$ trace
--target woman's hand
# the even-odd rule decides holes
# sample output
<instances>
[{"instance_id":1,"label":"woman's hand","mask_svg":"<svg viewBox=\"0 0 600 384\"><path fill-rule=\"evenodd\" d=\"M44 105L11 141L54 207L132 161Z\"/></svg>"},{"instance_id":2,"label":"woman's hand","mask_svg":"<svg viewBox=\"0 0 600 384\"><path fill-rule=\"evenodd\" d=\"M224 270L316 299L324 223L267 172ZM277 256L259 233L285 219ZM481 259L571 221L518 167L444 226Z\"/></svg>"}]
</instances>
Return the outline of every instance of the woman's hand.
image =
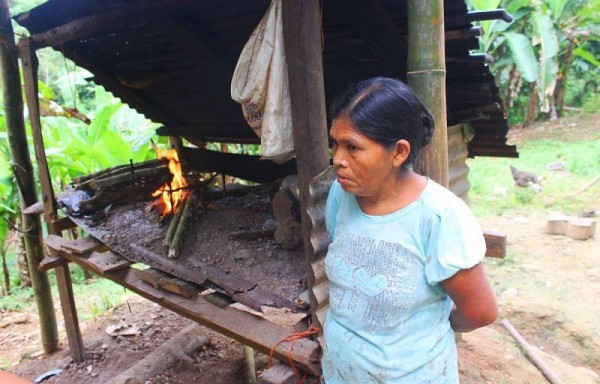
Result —
<instances>
[{"instance_id":1,"label":"woman's hand","mask_svg":"<svg viewBox=\"0 0 600 384\"><path fill-rule=\"evenodd\" d=\"M453 301L455 305L450 315L450 320L452 328L457 332L467 332L490 324L496 320L498 312L495 295L492 290L486 276L482 262L469 269L462 270L446 280L440 283Z\"/></svg>"}]
</instances>

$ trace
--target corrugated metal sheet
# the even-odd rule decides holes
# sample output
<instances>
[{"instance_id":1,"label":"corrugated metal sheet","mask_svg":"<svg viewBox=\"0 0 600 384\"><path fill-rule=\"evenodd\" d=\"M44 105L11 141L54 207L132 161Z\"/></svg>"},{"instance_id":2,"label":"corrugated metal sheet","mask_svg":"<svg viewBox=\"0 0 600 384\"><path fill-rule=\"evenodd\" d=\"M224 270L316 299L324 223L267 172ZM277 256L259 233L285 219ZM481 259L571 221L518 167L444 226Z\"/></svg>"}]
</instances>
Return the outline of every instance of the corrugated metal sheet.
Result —
<instances>
[{"instance_id":1,"label":"corrugated metal sheet","mask_svg":"<svg viewBox=\"0 0 600 384\"><path fill-rule=\"evenodd\" d=\"M469 156L467 145L463 138L462 125L456 125L448 127L448 147L449 169L449 189L458 196L468 203L468 192L470 188L470 184L468 178L469 169L466 164L466 160Z\"/></svg>"},{"instance_id":2,"label":"corrugated metal sheet","mask_svg":"<svg viewBox=\"0 0 600 384\"><path fill-rule=\"evenodd\" d=\"M193 142L197 140L240 142L259 142L257 137L244 121L240 106L231 99L229 92L232 74L242 48L269 5L269 0L169 0L51 0L14 18L29 30L35 41L43 41L91 72L96 82L151 119L165 125L160 134L181 136ZM322 26L323 32L323 62L327 105L350 83L374 76L387 76L406 79L406 62L408 42L407 0L329 0L323 2ZM444 0L444 17L446 33L447 107L447 121L453 125L471 121L476 134L469 146L470 156L516 156L515 148L506 144L507 122L502 113L500 95L485 61L470 51L478 47L478 29L473 27L464 0Z\"/></svg>"}]
</instances>

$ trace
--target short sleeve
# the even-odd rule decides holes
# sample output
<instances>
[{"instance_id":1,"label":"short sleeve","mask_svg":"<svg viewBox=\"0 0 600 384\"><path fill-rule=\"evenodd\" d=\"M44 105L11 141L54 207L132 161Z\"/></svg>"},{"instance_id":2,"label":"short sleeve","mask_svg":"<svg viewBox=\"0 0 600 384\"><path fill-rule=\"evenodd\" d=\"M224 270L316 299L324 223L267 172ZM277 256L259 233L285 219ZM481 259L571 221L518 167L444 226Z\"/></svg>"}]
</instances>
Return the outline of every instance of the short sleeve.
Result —
<instances>
[{"instance_id":1,"label":"short sleeve","mask_svg":"<svg viewBox=\"0 0 600 384\"><path fill-rule=\"evenodd\" d=\"M461 270L470 268L478 264L485 257L486 247L484 237L478 222L466 204L460 201L455 206L438 215L431 227L428 244L425 271L427 281L431 286L451 277Z\"/></svg>"},{"instance_id":2,"label":"short sleeve","mask_svg":"<svg viewBox=\"0 0 600 384\"><path fill-rule=\"evenodd\" d=\"M334 236L335 229L337 224L337 214L339 210L340 194L340 186L338 182L334 181L329 191L328 198L327 197L325 216L326 226L329 233L330 239L333 240Z\"/></svg>"}]
</instances>

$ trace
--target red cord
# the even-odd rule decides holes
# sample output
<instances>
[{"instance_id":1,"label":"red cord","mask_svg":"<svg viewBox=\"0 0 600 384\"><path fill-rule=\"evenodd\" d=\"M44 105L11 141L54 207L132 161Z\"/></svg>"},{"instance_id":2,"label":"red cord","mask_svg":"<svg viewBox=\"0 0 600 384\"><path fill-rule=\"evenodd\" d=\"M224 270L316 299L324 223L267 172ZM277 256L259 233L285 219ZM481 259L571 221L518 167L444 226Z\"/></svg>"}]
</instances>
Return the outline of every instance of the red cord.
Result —
<instances>
[{"instance_id":1,"label":"red cord","mask_svg":"<svg viewBox=\"0 0 600 384\"><path fill-rule=\"evenodd\" d=\"M302 384L307 375L306 372L302 378L298 370L293 362L291 354L293 350L294 343L298 340L320 332L320 328L309 327L309 329L303 332L294 333L278 342L271 348L269 356L268 367L270 368L272 365L272 361L273 357L276 347L282 343L287 342L291 342L290 348L288 349L287 354L288 361L295 375L298 379L298 384Z\"/></svg>"}]
</instances>

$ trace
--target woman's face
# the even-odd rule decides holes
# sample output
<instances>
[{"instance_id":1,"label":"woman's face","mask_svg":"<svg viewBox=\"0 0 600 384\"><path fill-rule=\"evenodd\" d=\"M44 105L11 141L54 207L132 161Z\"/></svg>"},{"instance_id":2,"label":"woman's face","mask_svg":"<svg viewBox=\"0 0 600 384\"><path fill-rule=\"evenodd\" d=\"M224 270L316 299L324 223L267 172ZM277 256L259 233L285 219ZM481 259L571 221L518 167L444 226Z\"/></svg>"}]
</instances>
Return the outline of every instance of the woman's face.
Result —
<instances>
[{"instance_id":1,"label":"woman's face","mask_svg":"<svg viewBox=\"0 0 600 384\"><path fill-rule=\"evenodd\" d=\"M330 132L333 143L333 162L337 175L337 179L344 190L358 197L378 198L384 196L391 191L397 181L400 174L399 169L406 157L398 157L397 148L387 149L381 144L369 138L359 131L345 115L333 120Z\"/></svg>"}]
</instances>

